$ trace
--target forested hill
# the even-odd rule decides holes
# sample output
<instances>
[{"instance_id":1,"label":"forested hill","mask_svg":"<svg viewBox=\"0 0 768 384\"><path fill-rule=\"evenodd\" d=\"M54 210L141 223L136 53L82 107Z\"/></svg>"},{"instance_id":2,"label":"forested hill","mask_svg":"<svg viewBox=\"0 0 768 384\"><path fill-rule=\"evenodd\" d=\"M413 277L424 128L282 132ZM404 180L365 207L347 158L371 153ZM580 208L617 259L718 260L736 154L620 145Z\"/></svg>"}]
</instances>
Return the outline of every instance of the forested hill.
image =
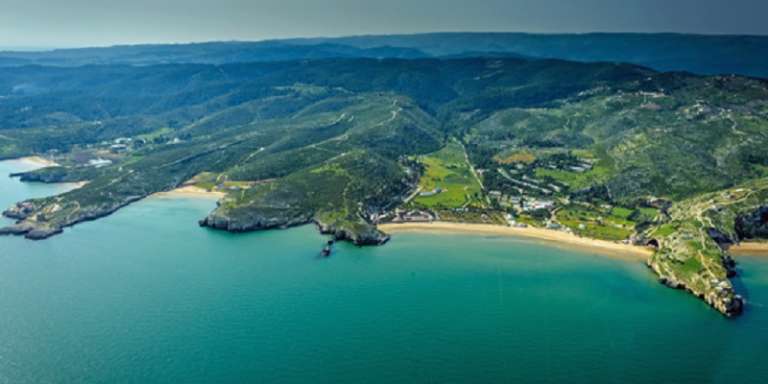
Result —
<instances>
[{"instance_id":1,"label":"forested hill","mask_svg":"<svg viewBox=\"0 0 768 384\"><path fill-rule=\"evenodd\" d=\"M699 74L735 74L768 78L768 36L717 36L674 34L620 34L616 33L580 34L469 33L433 33L428 34L298 39L251 42L216 42L189 44L172 44L120 46L100 48L63 49L40 52L0 52L0 67L25 65L68 66L109 64L151 65L173 63L223 64L232 63L323 59L328 58L409 58L482 56L546 58L588 62L620 62L637 64L662 71L686 71Z\"/></svg>"},{"instance_id":2,"label":"forested hill","mask_svg":"<svg viewBox=\"0 0 768 384\"><path fill-rule=\"evenodd\" d=\"M726 252L729 243L768 235L768 152L768 81L738 76L701 76L678 72L666 73L631 64L578 62L495 56L491 57L432 59L327 58L315 60L213 64L46 66L11 66L0 71L0 159L43 154L62 165L17 175L24 181L84 181L86 186L58 196L20 202L3 213L18 222L0 231L39 240L61 233L64 228L101 217L152 194L190 184L227 194L201 225L235 232L315 223L326 233L361 244L381 244L388 237L377 229L378 222L423 218L508 225L510 218L527 225L566 229L582 236L655 245L659 249L649 263L667 284L689 290L729 316L741 312L742 302L728 279L734 272Z\"/></svg>"},{"instance_id":3,"label":"forested hill","mask_svg":"<svg viewBox=\"0 0 768 384\"><path fill-rule=\"evenodd\" d=\"M128 45L105 47L61 49L43 51L11 52L13 51L0 52L0 66L42 65L47 66L69 66L122 64L129 65L153 65L175 63L215 64L325 59L330 58L421 58L429 56L416 49L387 47L359 48L351 46L327 43L307 44L300 45L275 41L247 42L214 42L183 44L162 44Z\"/></svg>"}]
</instances>

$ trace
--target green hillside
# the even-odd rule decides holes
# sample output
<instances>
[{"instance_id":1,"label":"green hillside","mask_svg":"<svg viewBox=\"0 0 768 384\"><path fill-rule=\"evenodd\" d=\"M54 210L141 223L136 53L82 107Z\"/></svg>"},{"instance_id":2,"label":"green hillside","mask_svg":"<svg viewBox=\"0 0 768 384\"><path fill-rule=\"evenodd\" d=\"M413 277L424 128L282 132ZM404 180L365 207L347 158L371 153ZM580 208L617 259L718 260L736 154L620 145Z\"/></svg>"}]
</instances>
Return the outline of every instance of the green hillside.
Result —
<instances>
[{"instance_id":1,"label":"green hillside","mask_svg":"<svg viewBox=\"0 0 768 384\"><path fill-rule=\"evenodd\" d=\"M84 187L61 195L21 202L4 212L19 222L0 231L40 239L60 233L66 227L105 216L141 198L191 182L228 194L201 225L235 232L316 223L322 231L359 244L382 244L387 238L375 225L408 211L454 221L500 223L512 220L532 225L562 228L583 236L660 246L649 265L670 285L688 288L725 314L738 314L742 302L727 279L732 269L719 234L733 242L764 235L761 211L767 205L760 184L768 175L768 82L744 77L660 73L634 65L491 57L443 59L329 59L233 64L173 64L153 66L23 67L5 68L0 75L0 159L42 154L61 165L18 175L24 181L88 181ZM680 212L710 212L700 200L738 189L755 192L733 204L720 203L716 221L686 216ZM736 231L750 217L750 231Z\"/></svg>"}]
</instances>

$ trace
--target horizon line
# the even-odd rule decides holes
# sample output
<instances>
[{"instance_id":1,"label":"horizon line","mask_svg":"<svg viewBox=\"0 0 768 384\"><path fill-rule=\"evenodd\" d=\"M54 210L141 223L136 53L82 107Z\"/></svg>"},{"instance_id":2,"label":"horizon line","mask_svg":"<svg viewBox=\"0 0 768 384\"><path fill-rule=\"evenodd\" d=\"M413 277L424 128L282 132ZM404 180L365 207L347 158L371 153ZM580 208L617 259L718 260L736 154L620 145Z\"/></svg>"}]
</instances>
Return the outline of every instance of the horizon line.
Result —
<instances>
[{"instance_id":1,"label":"horizon line","mask_svg":"<svg viewBox=\"0 0 768 384\"><path fill-rule=\"evenodd\" d=\"M448 34L461 35L459 34L472 35L493 34L502 35L565 36L612 35L638 35L655 36L668 35L706 37L745 37L768 38L768 34L718 33L684 32L663 31L655 32L629 32L601 31L579 32L535 32L513 31L451 31L440 31L393 33L378 33L362 34L282 37L274 37L258 39L241 39L237 38L225 39L199 40L146 42L118 42L101 45L97 44L89 45L55 45L0 45L0 52L20 52L29 53L62 50L93 49L104 49L120 47L187 45L225 43L254 43L321 40L352 38L381 37L410 36Z\"/></svg>"}]
</instances>

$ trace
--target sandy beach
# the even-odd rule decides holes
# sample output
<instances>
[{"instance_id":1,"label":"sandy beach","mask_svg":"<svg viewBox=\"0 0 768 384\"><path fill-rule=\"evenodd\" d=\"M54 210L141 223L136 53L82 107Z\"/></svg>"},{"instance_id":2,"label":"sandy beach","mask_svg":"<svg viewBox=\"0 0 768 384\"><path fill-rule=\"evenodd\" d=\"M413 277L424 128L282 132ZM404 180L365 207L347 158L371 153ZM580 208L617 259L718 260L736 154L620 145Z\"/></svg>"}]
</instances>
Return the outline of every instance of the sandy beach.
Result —
<instances>
[{"instance_id":1,"label":"sandy beach","mask_svg":"<svg viewBox=\"0 0 768 384\"><path fill-rule=\"evenodd\" d=\"M768 242L743 242L741 243L730 247L729 250L730 253L736 256L768 256Z\"/></svg>"},{"instance_id":2,"label":"sandy beach","mask_svg":"<svg viewBox=\"0 0 768 384\"><path fill-rule=\"evenodd\" d=\"M154 196L161 197L187 197L210 198L214 198L218 199L223 198L226 194L222 192L214 191L209 191L203 188L191 185L187 185L167 192L162 192L154 194Z\"/></svg>"},{"instance_id":3,"label":"sandy beach","mask_svg":"<svg viewBox=\"0 0 768 384\"><path fill-rule=\"evenodd\" d=\"M30 156L28 157L18 158L10 160L5 160L11 162L16 162L16 164L23 164L24 166L22 170L27 171L43 168L47 167L58 166L59 164L52 160L39 156ZM69 190L76 189L82 187L88 183L86 182L64 182L62 183L54 183L57 185L64 186Z\"/></svg>"},{"instance_id":4,"label":"sandy beach","mask_svg":"<svg viewBox=\"0 0 768 384\"><path fill-rule=\"evenodd\" d=\"M60 165L53 161L40 156L30 156L28 157L24 157L15 160L23 163L31 165L39 168L46 167L55 166Z\"/></svg>"},{"instance_id":5,"label":"sandy beach","mask_svg":"<svg viewBox=\"0 0 768 384\"><path fill-rule=\"evenodd\" d=\"M400 232L416 232L463 233L484 235L509 236L539 240L552 243L556 245L571 246L613 255L626 256L644 260L652 254L652 250L649 248L596 239L583 238L569 233L546 229L530 227L526 228L509 227L497 225L456 223L444 222L433 222L431 223L407 223L385 224L377 226L380 230L392 234Z\"/></svg>"}]
</instances>

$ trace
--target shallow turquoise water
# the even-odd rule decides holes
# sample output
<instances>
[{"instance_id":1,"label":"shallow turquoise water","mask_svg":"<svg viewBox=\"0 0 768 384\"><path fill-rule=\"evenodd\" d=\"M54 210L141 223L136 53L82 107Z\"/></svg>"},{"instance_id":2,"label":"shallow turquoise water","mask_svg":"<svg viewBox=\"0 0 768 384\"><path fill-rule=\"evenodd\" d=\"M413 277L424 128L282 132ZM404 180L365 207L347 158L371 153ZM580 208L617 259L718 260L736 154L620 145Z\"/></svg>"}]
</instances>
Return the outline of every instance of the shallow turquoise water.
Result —
<instances>
[{"instance_id":1,"label":"shallow turquoise water","mask_svg":"<svg viewBox=\"0 0 768 384\"><path fill-rule=\"evenodd\" d=\"M237 235L197 228L196 221L215 205L211 199L150 198L104 219L68 229L64 235L36 243L19 238L0 237L0 383L234 383L241 382L282 383L326 382L339 383L439 382L626 383L666 382L689 383L768 383L768 261L743 257L741 284L750 300L749 311L740 319L728 321L689 295L661 287L641 263L552 247L512 238L416 234L398 235L387 246L361 249L343 243L329 260L316 257L324 239L312 227ZM54 193L62 187L22 184L0 176L0 207L27 196ZM6 174L18 164L0 163L0 174Z\"/></svg>"}]
</instances>

